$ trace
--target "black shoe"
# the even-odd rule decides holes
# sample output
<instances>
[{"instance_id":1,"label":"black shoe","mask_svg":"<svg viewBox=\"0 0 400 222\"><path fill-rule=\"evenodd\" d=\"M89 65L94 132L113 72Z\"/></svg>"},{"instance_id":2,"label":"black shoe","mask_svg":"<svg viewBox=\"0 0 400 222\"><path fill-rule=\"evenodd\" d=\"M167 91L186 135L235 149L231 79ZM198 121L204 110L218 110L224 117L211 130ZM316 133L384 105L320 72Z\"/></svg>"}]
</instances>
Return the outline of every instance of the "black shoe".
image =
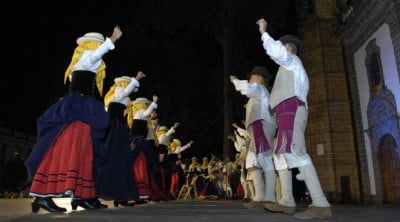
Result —
<instances>
[{"instance_id":1,"label":"black shoe","mask_svg":"<svg viewBox=\"0 0 400 222\"><path fill-rule=\"evenodd\" d=\"M98 198L95 198L90 200L92 204L96 206L101 209L102 209L108 208L108 205L102 204Z\"/></svg>"},{"instance_id":2,"label":"black shoe","mask_svg":"<svg viewBox=\"0 0 400 222\"><path fill-rule=\"evenodd\" d=\"M176 200L177 198L177 196L173 193L168 194L168 198L167 196L168 200Z\"/></svg>"},{"instance_id":3,"label":"black shoe","mask_svg":"<svg viewBox=\"0 0 400 222\"><path fill-rule=\"evenodd\" d=\"M101 207L95 205L90 199L73 199L71 202L72 210L76 210L78 206L79 206L87 210L98 209Z\"/></svg>"},{"instance_id":4,"label":"black shoe","mask_svg":"<svg viewBox=\"0 0 400 222\"><path fill-rule=\"evenodd\" d=\"M119 205L124 206L133 206L136 204L134 203L129 203L128 201L124 200L114 200L113 205L114 203L114 207L118 207Z\"/></svg>"},{"instance_id":5,"label":"black shoe","mask_svg":"<svg viewBox=\"0 0 400 222\"><path fill-rule=\"evenodd\" d=\"M138 205L143 204L147 204L148 202L148 200L144 199L139 199L141 200L137 200L136 203L136 204L140 204Z\"/></svg>"},{"instance_id":6,"label":"black shoe","mask_svg":"<svg viewBox=\"0 0 400 222\"><path fill-rule=\"evenodd\" d=\"M63 213L67 211L65 208L58 207L50 197L42 198L44 197L36 197L34 201L31 204L33 214L38 212L40 208L47 210L48 212Z\"/></svg>"}]
</instances>

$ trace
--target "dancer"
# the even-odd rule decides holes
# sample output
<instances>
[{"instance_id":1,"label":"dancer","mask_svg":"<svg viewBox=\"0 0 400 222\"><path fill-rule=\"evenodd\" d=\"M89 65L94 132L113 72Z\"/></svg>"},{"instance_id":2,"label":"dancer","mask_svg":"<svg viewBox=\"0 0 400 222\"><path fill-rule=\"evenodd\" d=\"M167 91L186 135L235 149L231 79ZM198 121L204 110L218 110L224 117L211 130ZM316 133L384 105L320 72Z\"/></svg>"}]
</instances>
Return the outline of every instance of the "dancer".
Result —
<instances>
[{"instance_id":1,"label":"dancer","mask_svg":"<svg viewBox=\"0 0 400 222\"><path fill-rule=\"evenodd\" d=\"M66 212L65 208L59 207L53 202L52 197L72 196L71 206L74 211L78 206L88 209L97 209L102 207L97 201L93 175L93 165L104 161L105 154L102 142L109 119L102 103L94 99L95 85L101 93L103 79L105 75L105 64L102 59L103 55L115 48L114 44L122 35L120 28L116 26L111 36L105 39L102 34L92 32L80 37L76 41L78 45L75 49L72 60L65 73L65 80L70 79L69 92L41 115L38 119L38 140L26 162L27 167L32 184L30 190L30 195L36 198L31 204L33 212L37 212L41 208L51 212Z\"/></svg>"},{"instance_id":2,"label":"dancer","mask_svg":"<svg viewBox=\"0 0 400 222\"><path fill-rule=\"evenodd\" d=\"M276 177L275 170L272 158L272 144L276 129L275 120L268 108L269 100L269 92L267 89L268 84L272 76L266 68L262 66L257 66L248 74L249 80L238 80L235 76L231 76L230 78L235 87L242 95L246 95L249 99L246 105L246 118L245 125L251 140L250 143L246 159L246 168L251 175L255 189L255 195L252 202L243 204L245 208L255 208L262 209L265 202L275 202L275 193Z\"/></svg>"},{"instance_id":3,"label":"dancer","mask_svg":"<svg viewBox=\"0 0 400 222\"><path fill-rule=\"evenodd\" d=\"M179 191L180 186L183 182L181 178L182 178L183 171L181 166L180 165L180 159L181 153L187 149L192 145L194 141L190 141L190 142L183 146L181 146L181 141L178 139L173 139L169 146L168 158L169 164L170 165L168 171L167 175L170 179L169 194L171 199L176 199L176 197Z\"/></svg>"},{"instance_id":4,"label":"dancer","mask_svg":"<svg viewBox=\"0 0 400 222\"><path fill-rule=\"evenodd\" d=\"M137 98L131 103L132 107L130 112L128 115L128 120L133 120L132 122L130 135L131 139L130 148L133 152L133 164L134 176L137 186L140 200L135 203L144 203L149 200L150 196L150 174L153 168L154 163L152 146L150 147L146 139L148 135L148 119L153 111L157 108L158 97L154 95L151 104L148 99L143 97Z\"/></svg>"},{"instance_id":5,"label":"dancer","mask_svg":"<svg viewBox=\"0 0 400 222\"><path fill-rule=\"evenodd\" d=\"M139 71L135 78L126 76L118 77L114 79L114 84L107 93L105 97L105 105L107 108L110 119L110 123L105 141L108 160L97 169L96 184L96 190L98 195L104 199L114 199L114 206L123 205L128 205L129 200L138 200L138 193L135 180L132 176L133 174L133 167L132 169L133 160L130 155L129 142L130 142L129 131L124 113L131 102L129 96L133 91L137 90L140 85L138 81L146 76L143 72Z\"/></svg>"},{"instance_id":6,"label":"dancer","mask_svg":"<svg viewBox=\"0 0 400 222\"><path fill-rule=\"evenodd\" d=\"M156 130L157 142L157 148L158 160L160 167L162 183L163 183L162 190L165 194L169 195L169 190L171 182L170 168L174 166L176 164L171 164L171 155L168 159L169 146L171 142L172 136L175 132L178 127L179 127L180 123L176 122L169 130L166 126L161 126ZM176 161L175 159L174 162Z\"/></svg>"},{"instance_id":7,"label":"dancer","mask_svg":"<svg viewBox=\"0 0 400 222\"><path fill-rule=\"evenodd\" d=\"M234 132L235 136L230 136L230 138L234 143L234 145L236 149L240 154L240 164L241 168L240 177L240 182L243 188L244 195L243 200L243 202L250 202L254 198L255 192L254 186L251 179L250 175L251 174L247 172L246 165L246 159L248 151L248 147L250 142L250 137L245 129L244 129L240 127L235 123L231 124L235 128Z\"/></svg>"},{"instance_id":8,"label":"dancer","mask_svg":"<svg viewBox=\"0 0 400 222\"><path fill-rule=\"evenodd\" d=\"M325 218L332 218L330 205L324 195L314 166L311 159L306 150L305 133L308 115L307 97L309 89L309 81L301 60L297 55L301 42L296 36L290 35L285 35L276 41L266 32L267 26L267 22L263 19L259 19L257 22L262 38L263 46L270 58L278 64L279 68L272 90L270 98L270 107L276 111L278 120L278 129L277 142L274 151L274 160L276 168L278 171L281 184L282 196L278 203L265 205L265 209L274 212L283 212L289 214L294 214L296 204L293 197L291 169L297 167L301 173L296 177L305 181L312 200L312 205L304 212L295 214L294 217L302 219Z\"/></svg>"}]
</instances>

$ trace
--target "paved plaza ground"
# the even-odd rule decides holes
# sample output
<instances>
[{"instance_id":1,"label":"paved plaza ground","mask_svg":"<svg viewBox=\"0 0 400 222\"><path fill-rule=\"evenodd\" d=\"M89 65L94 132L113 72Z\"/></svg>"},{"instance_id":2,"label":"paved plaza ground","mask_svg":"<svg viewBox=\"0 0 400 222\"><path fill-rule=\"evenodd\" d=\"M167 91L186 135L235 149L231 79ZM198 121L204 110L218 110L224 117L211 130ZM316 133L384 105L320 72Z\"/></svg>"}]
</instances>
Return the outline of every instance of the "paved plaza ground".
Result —
<instances>
[{"instance_id":1,"label":"paved plaza ground","mask_svg":"<svg viewBox=\"0 0 400 222\"><path fill-rule=\"evenodd\" d=\"M78 208L78 211L72 211L69 203L71 199L65 198L55 199L57 204L68 209L68 213L58 214L48 213L41 209L38 214L31 213L30 203L32 199L0 199L0 221L13 221L17 222L22 221L42 222L51 221L71 221L100 222L104 221L111 222L116 221L121 222L126 221L155 222L159 221L168 222L172 221L176 222L185 221L191 222L202 221L213 222L211 221L226 222L240 221L247 222L258 221L273 222L277 221L281 222L302 221L291 216L278 213L270 213L265 211L249 210L242 207L242 202L235 200L197 201L172 201L127 207L114 208L111 201L103 202L109 206L109 209L86 211ZM333 205L333 219L327 219L324 221L358 221L362 222L369 221L390 222L395 221L400 222L400 205L374 206L346 205ZM301 211L305 209L307 205L299 205L297 211ZM310 221L321 221L319 220L307 220Z\"/></svg>"}]
</instances>

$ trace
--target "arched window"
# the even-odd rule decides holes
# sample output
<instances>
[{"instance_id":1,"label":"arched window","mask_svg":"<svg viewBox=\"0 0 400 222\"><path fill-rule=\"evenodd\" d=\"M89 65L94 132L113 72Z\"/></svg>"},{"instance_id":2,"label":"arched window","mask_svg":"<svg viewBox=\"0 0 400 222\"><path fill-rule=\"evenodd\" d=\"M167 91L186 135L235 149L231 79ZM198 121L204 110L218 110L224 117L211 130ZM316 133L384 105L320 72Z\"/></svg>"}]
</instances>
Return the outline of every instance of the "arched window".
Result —
<instances>
[{"instance_id":1,"label":"arched window","mask_svg":"<svg viewBox=\"0 0 400 222\"><path fill-rule=\"evenodd\" d=\"M365 66L366 64L369 86L371 95L376 95L380 93L383 88L384 84L382 65L380 55L380 50L379 46L376 45L376 39L372 39L367 45L366 49L365 49L367 53L365 61Z\"/></svg>"}]
</instances>

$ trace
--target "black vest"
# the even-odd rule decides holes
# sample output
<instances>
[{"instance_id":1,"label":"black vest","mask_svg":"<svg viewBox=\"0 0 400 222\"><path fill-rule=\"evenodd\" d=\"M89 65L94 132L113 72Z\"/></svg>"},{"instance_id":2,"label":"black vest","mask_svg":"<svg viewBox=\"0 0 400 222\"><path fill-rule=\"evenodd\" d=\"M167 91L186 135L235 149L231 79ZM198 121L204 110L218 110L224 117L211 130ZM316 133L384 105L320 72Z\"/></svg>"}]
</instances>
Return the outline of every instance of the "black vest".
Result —
<instances>
[{"instance_id":1,"label":"black vest","mask_svg":"<svg viewBox=\"0 0 400 222\"><path fill-rule=\"evenodd\" d=\"M124 118L124 112L126 108L127 107L123 104L116 102L112 102L109 104L108 111L110 119L110 121L114 121L117 120L126 125L127 123L126 118Z\"/></svg>"},{"instance_id":2,"label":"black vest","mask_svg":"<svg viewBox=\"0 0 400 222\"><path fill-rule=\"evenodd\" d=\"M77 71L73 71L72 76L71 82L69 87L69 91L72 92L77 92L84 95L89 96L94 96L96 85L95 79L96 75L96 73L90 71L82 70L75 70Z\"/></svg>"}]
</instances>

